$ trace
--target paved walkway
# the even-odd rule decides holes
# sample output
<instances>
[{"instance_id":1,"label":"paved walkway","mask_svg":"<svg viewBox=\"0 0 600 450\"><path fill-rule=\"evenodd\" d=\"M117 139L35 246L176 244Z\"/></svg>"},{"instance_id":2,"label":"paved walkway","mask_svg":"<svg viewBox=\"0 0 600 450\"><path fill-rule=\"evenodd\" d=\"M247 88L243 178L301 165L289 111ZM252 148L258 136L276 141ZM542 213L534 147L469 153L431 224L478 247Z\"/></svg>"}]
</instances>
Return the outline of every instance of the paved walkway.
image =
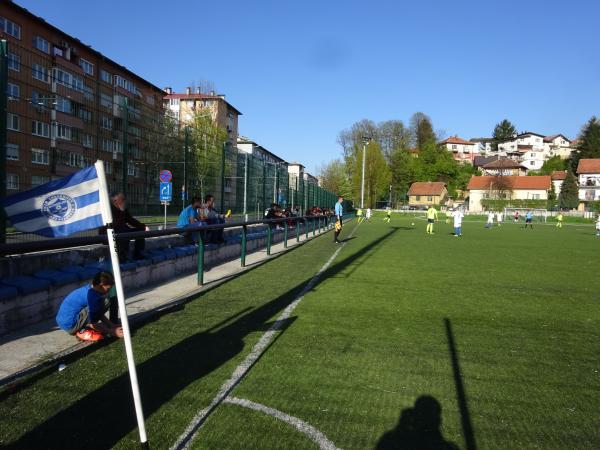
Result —
<instances>
[{"instance_id":1,"label":"paved walkway","mask_svg":"<svg viewBox=\"0 0 600 450\"><path fill-rule=\"evenodd\" d=\"M0 337L0 385L4 385L42 365L51 365L57 363L67 355L92 344L79 342L74 338L58 328L53 319L25 327L21 330ZM211 268L204 275L204 283L202 287L197 286L197 274L184 276L148 289L128 294L126 301L128 314L132 323L153 311L197 295L201 292L227 280L233 276L250 269L299 245L306 241L306 235L302 234L297 244L295 236L288 240L288 249L284 248L283 243L274 244L271 249L271 255L266 255L266 248L249 254L246 258L246 268L241 267L239 258ZM308 241L313 238L311 231ZM318 231L314 237L319 237Z\"/></svg>"}]
</instances>

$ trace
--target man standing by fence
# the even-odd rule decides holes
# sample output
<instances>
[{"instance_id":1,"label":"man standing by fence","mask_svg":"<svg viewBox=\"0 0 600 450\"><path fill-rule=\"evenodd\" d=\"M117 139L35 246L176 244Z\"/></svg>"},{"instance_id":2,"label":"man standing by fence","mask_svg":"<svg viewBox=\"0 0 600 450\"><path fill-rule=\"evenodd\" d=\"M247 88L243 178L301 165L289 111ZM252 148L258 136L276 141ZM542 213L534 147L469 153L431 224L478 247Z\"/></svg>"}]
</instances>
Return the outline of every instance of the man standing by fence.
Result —
<instances>
[{"instance_id":1,"label":"man standing by fence","mask_svg":"<svg viewBox=\"0 0 600 450\"><path fill-rule=\"evenodd\" d=\"M336 221L334 235L334 241L336 244L340 243L338 238L340 233L341 233L343 221L342 222L343 216L343 208L342 204L343 200L343 197L339 196L338 201L335 206L335 211Z\"/></svg>"}]
</instances>

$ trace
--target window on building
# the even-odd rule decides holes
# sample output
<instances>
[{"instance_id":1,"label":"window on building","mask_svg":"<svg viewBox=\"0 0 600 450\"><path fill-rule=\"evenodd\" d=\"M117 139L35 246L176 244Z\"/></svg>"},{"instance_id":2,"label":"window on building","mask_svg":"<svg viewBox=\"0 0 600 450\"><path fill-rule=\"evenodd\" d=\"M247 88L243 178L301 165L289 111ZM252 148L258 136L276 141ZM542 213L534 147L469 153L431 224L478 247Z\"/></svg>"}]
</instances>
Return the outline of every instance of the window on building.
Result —
<instances>
[{"instance_id":1,"label":"window on building","mask_svg":"<svg viewBox=\"0 0 600 450\"><path fill-rule=\"evenodd\" d=\"M32 64L32 74L33 78L47 83L49 82L49 69L39 64Z\"/></svg>"},{"instance_id":2,"label":"window on building","mask_svg":"<svg viewBox=\"0 0 600 450\"><path fill-rule=\"evenodd\" d=\"M116 86L126 90L134 94L136 94L138 90L137 89L134 83L130 81L119 75L115 75L114 80L115 78L115 83L114 83Z\"/></svg>"},{"instance_id":3,"label":"window on building","mask_svg":"<svg viewBox=\"0 0 600 450\"><path fill-rule=\"evenodd\" d=\"M112 85L112 74L104 70L101 70L100 76L101 74L101 80Z\"/></svg>"},{"instance_id":4,"label":"window on building","mask_svg":"<svg viewBox=\"0 0 600 450\"><path fill-rule=\"evenodd\" d=\"M78 116L85 122L88 123L92 123L93 119L93 116L92 112L88 110L83 108L79 108L78 112Z\"/></svg>"},{"instance_id":5,"label":"window on building","mask_svg":"<svg viewBox=\"0 0 600 450\"><path fill-rule=\"evenodd\" d=\"M92 148L93 146L93 139L92 135L87 134L83 134L82 139L82 145L87 148Z\"/></svg>"},{"instance_id":6,"label":"window on building","mask_svg":"<svg viewBox=\"0 0 600 450\"><path fill-rule=\"evenodd\" d=\"M150 105L154 105L155 104L155 100L153 96L147 96L146 98L146 102Z\"/></svg>"},{"instance_id":7,"label":"window on building","mask_svg":"<svg viewBox=\"0 0 600 450\"><path fill-rule=\"evenodd\" d=\"M415 196L416 201L420 201L421 197L422 196L419 195Z\"/></svg>"},{"instance_id":8,"label":"window on building","mask_svg":"<svg viewBox=\"0 0 600 450\"><path fill-rule=\"evenodd\" d=\"M79 59L79 64L85 73L89 75L93 75L94 73L94 65L88 61L82 58Z\"/></svg>"},{"instance_id":9,"label":"window on building","mask_svg":"<svg viewBox=\"0 0 600 450\"><path fill-rule=\"evenodd\" d=\"M483 192L482 197L484 199L488 199L490 198L490 194L487 192Z\"/></svg>"},{"instance_id":10,"label":"window on building","mask_svg":"<svg viewBox=\"0 0 600 450\"><path fill-rule=\"evenodd\" d=\"M70 100L63 97L58 96L56 99L56 103L55 108L56 110L64 113L71 114L73 113L73 106L71 101Z\"/></svg>"},{"instance_id":11,"label":"window on building","mask_svg":"<svg viewBox=\"0 0 600 450\"><path fill-rule=\"evenodd\" d=\"M42 149L32 148L32 157L31 162L34 164L48 165L49 163L49 151L44 149Z\"/></svg>"},{"instance_id":12,"label":"window on building","mask_svg":"<svg viewBox=\"0 0 600 450\"><path fill-rule=\"evenodd\" d=\"M6 33L18 39L22 38L21 37L21 27L17 24L3 17L0 17L0 29L1 29Z\"/></svg>"},{"instance_id":13,"label":"window on building","mask_svg":"<svg viewBox=\"0 0 600 450\"><path fill-rule=\"evenodd\" d=\"M6 159L9 160L19 160L19 145L15 144L7 143L6 146Z\"/></svg>"},{"instance_id":14,"label":"window on building","mask_svg":"<svg viewBox=\"0 0 600 450\"><path fill-rule=\"evenodd\" d=\"M432 196L428 196L427 199L428 203L429 202L433 201L433 197Z\"/></svg>"},{"instance_id":15,"label":"window on building","mask_svg":"<svg viewBox=\"0 0 600 450\"><path fill-rule=\"evenodd\" d=\"M130 126L129 129L129 133L134 136L139 137L141 136L141 132L140 129L134 126Z\"/></svg>"},{"instance_id":16,"label":"window on building","mask_svg":"<svg viewBox=\"0 0 600 450\"><path fill-rule=\"evenodd\" d=\"M451 150L456 150L457 149L457 145L456 144L452 144L451 148L453 149Z\"/></svg>"},{"instance_id":17,"label":"window on building","mask_svg":"<svg viewBox=\"0 0 600 450\"><path fill-rule=\"evenodd\" d=\"M47 176L32 175L31 179L31 183L32 187L34 186L38 186L49 182L51 177Z\"/></svg>"},{"instance_id":18,"label":"window on building","mask_svg":"<svg viewBox=\"0 0 600 450\"><path fill-rule=\"evenodd\" d=\"M170 105L173 106L179 106L179 99L170 99Z\"/></svg>"},{"instance_id":19,"label":"window on building","mask_svg":"<svg viewBox=\"0 0 600 450\"><path fill-rule=\"evenodd\" d=\"M532 194L532 199L535 200L539 200L540 198L540 194Z\"/></svg>"},{"instance_id":20,"label":"window on building","mask_svg":"<svg viewBox=\"0 0 600 450\"><path fill-rule=\"evenodd\" d=\"M34 36L33 41L33 46L37 49L45 53L50 54L50 43L46 40L43 38L39 36Z\"/></svg>"},{"instance_id":21,"label":"window on building","mask_svg":"<svg viewBox=\"0 0 600 450\"><path fill-rule=\"evenodd\" d=\"M101 127L108 130L112 130L112 119L109 117L105 115L102 115L101 118Z\"/></svg>"},{"instance_id":22,"label":"window on building","mask_svg":"<svg viewBox=\"0 0 600 450\"><path fill-rule=\"evenodd\" d=\"M20 56L14 53L8 52L8 68L14 71L20 71Z\"/></svg>"},{"instance_id":23,"label":"window on building","mask_svg":"<svg viewBox=\"0 0 600 450\"><path fill-rule=\"evenodd\" d=\"M104 161L104 166L106 175L107 174L112 174L112 163L110 162Z\"/></svg>"},{"instance_id":24,"label":"window on building","mask_svg":"<svg viewBox=\"0 0 600 450\"><path fill-rule=\"evenodd\" d=\"M58 56L63 57L64 53L63 49L59 47L55 46L53 48L53 54L54 56Z\"/></svg>"},{"instance_id":25,"label":"window on building","mask_svg":"<svg viewBox=\"0 0 600 450\"><path fill-rule=\"evenodd\" d=\"M110 139L105 139L104 137L101 141L101 149L102 151L111 152L111 154L114 150L114 141Z\"/></svg>"},{"instance_id":26,"label":"window on building","mask_svg":"<svg viewBox=\"0 0 600 450\"><path fill-rule=\"evenodd\" d=\"M123 153L123 146L122 142L118 140L114 140L113 145L113 151L116 153Z\"/></svg>"},{"instance_id":27,"label":"window on building","mask_svg":"<svg viewBox=\"0 0 600 450\"><path fill-rule=\"evenodd\" d=\"M17 114L7 113L7 129L15 131L20 131L20 118Z\"/></svg>"},{"instance_id":28,"label":"window on building","mask_svg":"<svg viewBox=\"0 0 600 450\"><path fill-rule=\"evenodd\" d=\"M131 176L137 176L138 174L138 170L135 164L131 162L129 162L128 165L128 175Z\"/></svg>"},{"instance_id":29,"label":"window on building","mask_svg":"<svg viewBox=\"0 0 600 450\"><path fill-rule=\"evenodd\" d=\"M55 67L52 72L53 74L53 78L56 83L80 92L84 92L84 86L82 77L74 75L69 72L59 68Z\"/></svg>"},{"instance_id":30,"label":"window on building","mask_svg":"<svg viewBox=\"0 0 600 450\"><path fill-rule=\"evenodd\" d=\"M37 136L46 137L50 137L50 125L47 123L34 120L32 122L32 134Z\"/></svg>"},{"instance_id":31,"label":"window on building","mask_svg":"<svg viewBox=\"0 0 600 450\"><path fill-rule=\"evenodd\" d=\"M11 99L19 99L20 97L20 87L18 84L12 83L8 82L10 83L7 83L7 94L10 100Z\"/></svg>"},{"instance_id":32,"label":"window on building","mask_svg":"<svg viewBox=\"0 0 600 450\"><path fill-rule=\"evenodd\" d=\"M8 173L6 176L6 186L7 190L18 190L19 188L19 176L15 174Z\"/></svg>"},{"instance_id":33,"label":"window on building","mask_svg":"<svg viewBox=\"0 0 600 450\"><path fill-rule=\"evenodd\" d=\"M74 167L85 167L85 159L83 155L77 153L71 152L70 151L68 160L67 165Z\"/></svg>"},{"instance_id":34,"label":"window on building","mask_svg":"<svg viewBox=\"0 0 600 450\"><path fill-rule=\"evenodd\" d=\"M108 108L112 108L113 104L113 98L111 95L103 93L99 94L101 95L100 102L101 106Z\"/></svg>"},{"instance_id":35,"label":"window on building","mask_svg":"<svg viewBox=\"0 0 600 450\"><path fill-rule=\"evenodd\" d=\"M69 126L61 124L58 124L57 129L57 138L70 141L71 139L72 141L72 128Z\"/></svg>"}]
</instances>

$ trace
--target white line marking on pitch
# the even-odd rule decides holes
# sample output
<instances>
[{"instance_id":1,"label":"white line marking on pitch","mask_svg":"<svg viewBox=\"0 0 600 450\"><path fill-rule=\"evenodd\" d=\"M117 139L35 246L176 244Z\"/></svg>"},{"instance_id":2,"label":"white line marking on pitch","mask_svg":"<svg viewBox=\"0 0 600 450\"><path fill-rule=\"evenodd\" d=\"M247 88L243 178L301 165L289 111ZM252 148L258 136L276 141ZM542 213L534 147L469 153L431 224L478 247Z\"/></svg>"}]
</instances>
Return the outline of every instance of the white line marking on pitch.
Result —
<instances>
[{"instance_id":1,"label":"white line marking on pitch","mask_svg":"<svg viewBox=\"0 0 600 450\"><path fill-rule=\"evenodd\" d=\"M298 295L284 310L269 329L260 339L255 345L250 353L236 368L230 378L221 387L216 395L208 406L197 413L189 424L171 448L171 450L183 450L188 449L191 443L209 415L225 400L233 389L241 380L270 344L277 332L285 322L307 293L311 291L320 277L329 267L346 243L342 244L306 285ZM358 226L357 224L348 237L352 237Z\"/></svg>"},{"instance_id":2,"label":"white line marking on pitch","mask_svg":"<svg viewBox=\"0 0 600 450\"><path fill-rule=\"evenodd\" d=\"M276 418L294 427L299 431L306 435L319 446L322 450L339 450L324 434L309 424L296 417L292 416L273 408L257 403L248 400L235 397L227 397L224 401L224 403L232 404L258 411Z\"/></svg>"}]
</instances>

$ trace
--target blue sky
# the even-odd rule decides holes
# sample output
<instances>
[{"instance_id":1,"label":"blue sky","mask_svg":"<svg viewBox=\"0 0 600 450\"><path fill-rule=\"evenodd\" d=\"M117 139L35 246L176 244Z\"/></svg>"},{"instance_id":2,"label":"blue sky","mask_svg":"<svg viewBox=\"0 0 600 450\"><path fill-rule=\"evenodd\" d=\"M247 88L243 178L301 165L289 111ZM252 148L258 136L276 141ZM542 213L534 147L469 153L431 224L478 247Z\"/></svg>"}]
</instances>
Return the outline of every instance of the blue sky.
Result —
<instances>
[{"instance_id":1,"label":"blue sky","mask_svg":"<svg viewBox=\"0 0 600 450\"><path fill-rule=\"evenodd\" d=\"M437 129L466 138L490 135L495 123L508 117L519 129L549 134L562 132L572 139L591 115L600 115L600 40L597 33L600 3L594 0L548 1L446 1L355 0L247 1L140 0L89 2L70 0L16 0L21 5L161 87L170 86L180 93L191 83L209 79L242 114L239 131L286 159L301 161L310 169L341 154L336 138L339 131L366 117L376 121L398 119L407 121L415 110L428 113Z\"/></svg>"}]
</instances>

